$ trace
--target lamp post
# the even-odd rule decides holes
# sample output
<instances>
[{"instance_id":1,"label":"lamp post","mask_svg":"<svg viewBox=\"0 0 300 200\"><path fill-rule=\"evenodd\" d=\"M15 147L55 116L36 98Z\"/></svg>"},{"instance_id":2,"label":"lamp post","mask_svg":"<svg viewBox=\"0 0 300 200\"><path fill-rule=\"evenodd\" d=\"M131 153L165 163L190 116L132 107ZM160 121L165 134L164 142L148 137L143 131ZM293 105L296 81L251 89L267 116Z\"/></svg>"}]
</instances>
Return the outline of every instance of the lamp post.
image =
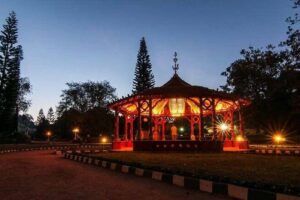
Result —
<instances>
[{"instance_id":1,"label":"lamp post","mask_svg":"<svg viewBox=\"0 0 300 200\"><path fill-rule=\"evenodd\" d=\"M104 151L104 146L107 142L107 138L106 137L102 137L101 141L102 145L102 151Z\"/></svg>"},{"instance_id":2,"label":"lamp post","mask_svg":"<svg viewBox=\"0 0 300 200\"><path fill-rule=\"evenodd\" d=\"M77 134L80 132L79 128L75 128L71 131L74 133L74 139L76 142L77 138Z\"/></svg>"},{"instance_id":3,"label":"lamp post","mask_svg":"<svg viewBox=\"0 0 300 200\"><path fill-rule=\"evenodd\" d=\"M286 140L282 135L281 133L276 133L273 137L273 141L278 145Z\"/></svg>"},{"instance_id":4,"label":"lamp post","mask_svg":"<svg viewBox=\"0 0 300 200\"><path fill-rule=\"evenodd\" d=\"M47 136L47 140L49 144L50 141L50 136L53 134L49 131L48 130L46 134Z\"/></svg>"}]
</instances>

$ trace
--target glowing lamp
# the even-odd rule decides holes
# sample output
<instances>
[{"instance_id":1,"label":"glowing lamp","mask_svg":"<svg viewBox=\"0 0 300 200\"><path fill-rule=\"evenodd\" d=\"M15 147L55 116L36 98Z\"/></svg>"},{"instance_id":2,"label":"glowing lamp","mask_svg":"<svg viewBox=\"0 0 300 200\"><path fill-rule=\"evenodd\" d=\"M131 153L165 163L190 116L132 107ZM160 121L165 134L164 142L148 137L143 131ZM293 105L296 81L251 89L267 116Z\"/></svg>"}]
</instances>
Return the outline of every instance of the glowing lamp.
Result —
<instances>
[{"instance_id":1,"label":"glowing lamp","mask_svg":"<svg viewBox=\"0 0 300 200\"><path fill-rule=\"evenodd\" d=\"M278 144L285 141L286 139L279 133L278 133L274 135L273 138L274 142L276 142Z\"/></svg>"},{"instance_id":2,"label":"glowing lamp","mask_svg":"<svg viewBox=\"0 0 300 200\"><path fill-rule=\"evenodd\" d=\"M105 137L104 136L101 140L102 143L106 143L107 142L107 138Z\"/></svg>"},{"instance_id":3,"label":"glowing lamp","mask_svg":"<svg viewBox=\"0 0 300 200\"><path fill-rule=\"evenodd\" d=\"M236 137L236 141L241 142L245 140L241 135L239 135Z\"/></svg>"},{"instance_id":4,"label":"glowing lamp","mask_svg":"<svg viewBox=\"0 0 300 200\"><path fill-rule=\"evenodd\" d=\"M51 132L49 130L46 134L48 137L51 136Z\"/></svg>"},{"instance_id":5,"label":"glowing lamp","mask_svg":"<svg viewBox=\"0 0 300 200\"><path fill-rule=\"evenodd\" d=\"M184 131L184 127L180 127L179 129L181 133L182 132Z\"/></svg>"},{"instance_id":6,"label":"glowing lamp","mask_svg":"<svg viewBox=\"0 0 300 200\"><path fill-rule=\"evenodd\" d=\"M184 114L185 110L185 99L181 98L173 98L169 99L169 104L170 114L173 116L182 116Z\"/></svg>"},{"instance_id":7,"label":"glowing lamp","mask_svg":"<svg viewBox=\"0 0 300 200\"><path fill-rule=\"evenodd\" d=\"M72 130L74 133L78 133L79 132L79 128L75 128Z\"/></svg>"},{"instance_id":8,"label":"glowing lamp","mask_svg":"<svg viewBox=\"0 0 300 200\"><path fill-rule=\"evenodd\" d=\"M219 129L223 132L226 132L229 128L228 124L224 123L222 123L219 125Z\"/></svg>"}]
</instances>

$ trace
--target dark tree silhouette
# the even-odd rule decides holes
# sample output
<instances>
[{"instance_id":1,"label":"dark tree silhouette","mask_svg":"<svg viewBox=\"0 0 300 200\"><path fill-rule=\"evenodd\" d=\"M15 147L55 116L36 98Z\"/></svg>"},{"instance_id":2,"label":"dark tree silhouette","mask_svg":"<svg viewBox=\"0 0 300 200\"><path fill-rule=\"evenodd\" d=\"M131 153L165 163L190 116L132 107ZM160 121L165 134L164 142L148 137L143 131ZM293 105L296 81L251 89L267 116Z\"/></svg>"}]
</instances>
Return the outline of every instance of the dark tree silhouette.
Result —
<instances>
[{"instance_id":1,"label":"dark tree silhouette","mask_svg":"<svg viewBox=\"0 0 300 200\"><path fill-rule=\"evenodd\" d=\"M94 108L101 107L106 107L107 103L115 99L116 98L115 93L115 88L112 87L109 82L105 81L101 82L93 82L89 81L84 83L66 83L69 89L63 90L62 96L61 94L62 99L59 103L57 110L58 116L60 116L66 111L72 109L76 110L80 112L85 112Z\"/></svg>"},{"instance_id":2,"label":"dark tree silhouette","mask_svg":"<svg viewBox=\"0 0 300 200\"><path fill-rule=\"evenodd\" d=\"M234 93L252 100L252 105L245 110L248 117L248 122L250 122L250 127L259 129L260 127L266 130L283 129L290 132L296 133L300 133L298 124L300 123L300 66L300 29L296 26L300 21L296 13L295 16L286 18L289 24L287 34L287 39L280 44L278 50L274 46L270 45L265 49L256 49L252 47L246 50L241 51L242 58L235 61L221 74L227 78L227 83L221 87L223 90ZM300 0L295 0L295 9L299 9L300 4Z\"/></svg>"},{"instance_id":3,"label":"dark tree silhouette","mask_svg":"<svg viewBox=\"0 0 300 200\"><path fill-rule=\"evenodd\" d=\"M98 134L107 134L108 136L112 134L113 126L113 116L111 112L106 107L108 103L116 98L115 89L107 81L99 82L89 82L82 83L67 83L68 88L65 90L63 90L62 99L59 104L57 111L58 116L53 127L56 136L60 138L66 138L70 139L73 138L72 130L75 126L80 128L80 137L84 139L87 135L95 137L100 135Z\"/></svg>"},{"instance_id":4,"label":"dark tree silhouette","mask_svg":"<svg viewBox=\"0 0 300 200\"><path fill-rule=\"evenodd\" d=\"M36 131L34 135L35 139L45 139L46 137L45 135L49 128L49 123L44 114L43 109L40 109L39 113L37 117L36 126Z\"/></svg>"},{"instance_id":5,"label":"dark tree silhouette","mask_svg":"<svg viewBox=\"0 0 300 200\"><path fill-rule=\"evenodd\" d=\"M22 47L16 43L18 43L18 34L16 14L13 12L11 12L6 20L6 24L3 25L3 29L0 36L0 123L0 136L5 137L9 136L12 132L17 131L19 106L18 105L18 97L20 93L20 63L23 57Z\"/></svg>"},{"instance_id":6,"label":"dark tree silhouette","mask_svg":"<svg viewBox=\"0 0 300 200\"><path fill-rule=\"evenodd\" d=\"M146 44L145 38L143 37L140 42L140 46L139 51L137 56L137 60L134 77L133 84L133 88L132 93L137 93L153 87L154 87L155 83L154 76L152 72L152 65L151 65Z\"/></svg>"},{"instance_id":7,"label":"dark tree silhouette","mask_svg":"<svg viewBox=\"0 0 300 200\"><path fill-rule=\"evenodd\" d=\"M53 107L50 107L47 114L47 119L50 125L54 124L55 120L55 117L54 112L52 108Z\"/></svg>"}]
</instances>

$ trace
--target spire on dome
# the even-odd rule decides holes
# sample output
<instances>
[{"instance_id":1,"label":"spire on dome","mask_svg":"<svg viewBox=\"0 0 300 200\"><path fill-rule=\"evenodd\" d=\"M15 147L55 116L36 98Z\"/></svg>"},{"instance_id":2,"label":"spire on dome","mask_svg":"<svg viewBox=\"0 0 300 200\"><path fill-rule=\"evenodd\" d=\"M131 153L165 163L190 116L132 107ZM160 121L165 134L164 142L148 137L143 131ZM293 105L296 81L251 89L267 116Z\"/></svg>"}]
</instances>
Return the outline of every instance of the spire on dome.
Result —
<instances>
[{"instance_id":1,"label":"spire on dome","mask_svg":"<svg viewBox=\"0 0 300 200\"><path fill-rule=\"evenodd\" d=\"M175 52L174 55L174 60L173 58L174 64L172 67L175 73L176 75L179 68L179 64L177 64L178 59L177 58L177 52Z\"/></svg>"}]
</instances>

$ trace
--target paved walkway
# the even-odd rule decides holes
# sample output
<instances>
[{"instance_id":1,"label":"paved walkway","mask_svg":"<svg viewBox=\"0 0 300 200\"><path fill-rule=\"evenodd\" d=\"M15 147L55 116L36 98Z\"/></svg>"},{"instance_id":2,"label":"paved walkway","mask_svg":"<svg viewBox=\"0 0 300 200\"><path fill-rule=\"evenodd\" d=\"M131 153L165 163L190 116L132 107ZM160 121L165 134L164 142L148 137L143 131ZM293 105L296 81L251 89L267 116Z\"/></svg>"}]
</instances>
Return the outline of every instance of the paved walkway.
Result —
<instances>
[{"instance_id":1,"label":"paved walkway","mask_svg":"<svg viewBox=\"0 0 300 200\"><path fill-rule=\"evenodd\" d=\"M132 175L118 173L105 169L73 162L52 154L48 151L38 151L34 152L26 152L12 153L0 155L0 200L13 199L19 200L28 199L32 200L37 199L45 200L49 199L54 200L67 199L65 200L82 199L119 200L177 200L181 199L190 200L194 199L201 200L217 200L228 199L222 196L217 196L181 188L175 186L141 177L137 177Z\"/></svg>"}]
</instances>

